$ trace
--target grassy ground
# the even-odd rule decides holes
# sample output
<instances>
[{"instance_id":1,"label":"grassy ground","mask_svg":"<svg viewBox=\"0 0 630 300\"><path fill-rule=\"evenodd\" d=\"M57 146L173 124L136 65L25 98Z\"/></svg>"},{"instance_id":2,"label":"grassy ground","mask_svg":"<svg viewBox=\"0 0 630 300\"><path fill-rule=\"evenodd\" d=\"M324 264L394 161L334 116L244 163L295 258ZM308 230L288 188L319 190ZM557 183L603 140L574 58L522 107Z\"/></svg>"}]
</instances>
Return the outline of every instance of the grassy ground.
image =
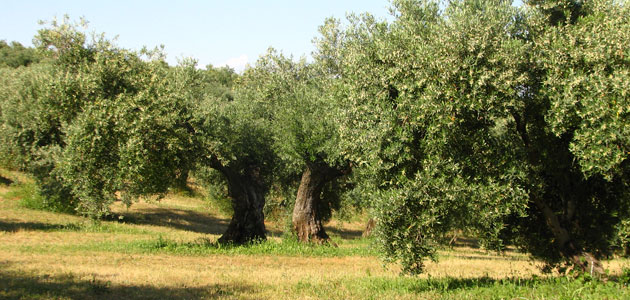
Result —
<instances>
[{"instance_id":1,"label":"grassy ground","mask_svg":"<svg viewBox=\"0 0 630 300\"><path fill-rule=\"evenodd\" d=\"M362 224L334 222L327 228L340 247L310 247L282 238L281 225L269 223L270 238L267 242L243 247L220 247L215 242L230 220L200 198L174 194L158 202L140 202L129 208L115 206L118 219L95 225L79 217L23 208L29 193L28 178L18 173L0 171L0 176L11 180L0 182L0 299L530 299L630 299L630 292L621 281L612 279L605 283L584 278L574 279L557 276L545 276L538 271L539 264L530 260L527 255L512 251L500 255L469 247L458 247L441 251L439 263L428 263L427 274L417 277L400 277L396 266L384 268L369 240L360 238ZM605 262L613 277L630 264L627 260L618 259Z\"/></svg>"}]
</instances>

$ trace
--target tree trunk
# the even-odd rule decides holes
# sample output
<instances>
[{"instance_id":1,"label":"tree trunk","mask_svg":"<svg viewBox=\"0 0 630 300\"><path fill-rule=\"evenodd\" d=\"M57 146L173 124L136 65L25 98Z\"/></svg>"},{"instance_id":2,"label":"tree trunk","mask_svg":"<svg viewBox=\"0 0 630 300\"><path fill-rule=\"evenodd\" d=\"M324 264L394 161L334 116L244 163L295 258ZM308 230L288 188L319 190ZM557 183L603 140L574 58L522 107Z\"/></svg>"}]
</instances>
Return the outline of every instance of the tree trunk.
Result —
<instances>
[{"instance_id":1,"label":"tree trunk","mask_svg":"<svg viewBox=\"0 0 630 300\"><path fill-rule=\"evenodd\" d=\"M532 196L533 201L543 214L547 225L555 238L554 242L563 256L569 260L574 265L579 268L584 272L601 276L604 276L604 270L599 260L591 253L577 246L571 237L569 231L563 226L558 217L546 203L536 196ZM516 124L516 129L519 134L521 139L528 151L528 159L533 166L538 165L540 160L540 153L531 150L531 140L527 130L527 124L523 120L523 116L512 109L511 113ZM568 200L566 206L564 223L570 223L575 213L576 207L574 200Z\"/></svg>"},{"instance_id":2,"label":"tree trunk","mask_svg":"<svg viewBox=\"0 0 630 300\"><path fill-rule=\"evenodd\" d=\"M180 190L188 190L188 186L189 170L187 169L180 169L176 177L175 182L175 188L179 189Z\"/></svg>"},{"instance_id":3,"label":"tree trunk","mask_svg":"<svg viewBox=\"0 0 630 300\"><path fill-rule=\"evenodd\" d=\"M329 243L330 239L323 226L318 211L318 206L321 199L321 193L323 188L326 183L344 174L340 171L323 164L308 164L303 173L298 190L292 217L293 228L297 234L298 240L302 242L311 242L319 244Z\"/></svg>"},{"instance_id":4,"label":"tree trunk","mask_svg":"<svg viewBox=\"0 0 630 300\"><path fill-rule=\"evenodd\" d=\"M367 223L366 227L362 235L362 237L368 237L372 235L372 232L374 228L376 225L376 221L374 218L370 218Z\"/></svg>"},{"instance_id":5,"label":"tree trunk","mask_svg":"<svg viewBox=\"0 0 630 300\"><path fill-rule=\"evenodd\" d=\"M246 174L241 174L224 167L217 160L211 166L221 172L227 177L228 187L228 193L232 201L233 215L226 231L219 239L219 243L227 243L242 244L266 239L266 232L263 209L265 204L265 197L266 190L264 185L260 179L256 167L250 168Z\"/></svg>"},{"instance_id":6,"label":"tree trunk","mask_svg":"<svg viewBox=\"0 0 630 300\"><path fill-rule=\"evenodd\" d=\"M534 202L542 212L545 218L547 224L555 238L555 243L562 254L564 256L575 266L584 272L593 275L603 276L605 274L603 267L598 259L593 254L578 247L577 247L572 239L568 230L562 226L558 217L546 203L535 197Z\"/></svg>"}]
</instances>

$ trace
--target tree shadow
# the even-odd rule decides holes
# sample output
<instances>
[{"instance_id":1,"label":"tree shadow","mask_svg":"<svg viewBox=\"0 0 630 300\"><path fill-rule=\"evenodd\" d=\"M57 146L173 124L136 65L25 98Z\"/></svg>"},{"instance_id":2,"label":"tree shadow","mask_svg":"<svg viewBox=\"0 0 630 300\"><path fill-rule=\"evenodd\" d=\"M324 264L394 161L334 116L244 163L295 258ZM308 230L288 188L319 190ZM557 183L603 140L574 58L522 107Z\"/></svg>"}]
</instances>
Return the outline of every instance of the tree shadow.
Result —
<instances>
[{"instance_id":1,"label":"tree shadow","mask_svg":"<svg viewBox=\"0 0 630 300\"><path fill-rule=\"evenodd\" d=\"M8 178L6 178L0 175L0 185L7 185L7 186L12 184L14 181Z\"/></svg>"},{"instance_id":2,"label":"tree shadow","mask_svg":"<svg viewBox=\"0 0 630 300\"><path fill-rule=\"evenodd\" d=\"M409 288L409 290L416 293L420 293L430 291L439 291L443 292L492 287L498 285L516 285L522 287L532 287L538 284L540 284L543 279L537 278L511 278L497 279L484 276L485 277L467 278L455 278L451 277L441 278L435 278L421 279L415 282L415 284Z\"/></svg>"},{"instance_id":3,"label":"tree shadow","mask_svg":"<svg viewBox=\"0 0 630 300\"><path fill-rule=\"evenodd\" d=\"M90 280L80 279L71 274L50 276L46 275L37 275L19 271L7 271L7 263L0 263L0 299L125 299L213 299L237 297L241 294L253 291L254 287L243 284L214 284L197 287L157 287L149 285L115 285L110 282L94 278Z\"/></svg>"},{"instance_id":4,"label":"tree shadow","mask_svg":"<svg viewBox=\"0 0 630 300\"><path fill-rule=\"evenodd\" d=\"M170 208L145 208L147 209L136 210L132 212L120 212L108 219L129 224L158 226L163 227L167 227L191 232L218 235L222 235L226 230L230 222L230 218L219 218L210 215L189 210ZM272 236L281 234L281 232L276 230L266 230Z\"/></svg>"},{"instance_id":5,"label":"tree shadow","mask_svg":"<svg viewBox=\"0 0 630 300\"><path fill-rule=\"evenodd\" d=\"M335 227L324 226L325 230L330 233L334 235L340 236L341 238L346 240L357 239L362 237L363 231L359 230L342 229Z\"/></svg>"},{"instance_id":6,"label":"tree shadow","mask_svg":"<svg viewBox=\"0 0 630 300\"><path fill-rule=\"evenodd\" d=\"M115 221L138 225L148 225L166 227L187 231L199 233L220 235L225 232L229 223L229 219L222 219L198 212L187 210L171 208L150 208L129 212L122 212L110 218Z\"/></svg>"},{"instance_id":7,"label":"tree shadow","mask_svg":"<svg viewBox=\"0 0 630 300\"><path fill-rule=\"evenodd\" d=\"M0 220L0 231L12 232L23 231L76 231L81 229L80 225L70 223L68 224L55 224L36 222L24 222L18 221L12 222L12 220Z\"/></svg>"}]
</instances>

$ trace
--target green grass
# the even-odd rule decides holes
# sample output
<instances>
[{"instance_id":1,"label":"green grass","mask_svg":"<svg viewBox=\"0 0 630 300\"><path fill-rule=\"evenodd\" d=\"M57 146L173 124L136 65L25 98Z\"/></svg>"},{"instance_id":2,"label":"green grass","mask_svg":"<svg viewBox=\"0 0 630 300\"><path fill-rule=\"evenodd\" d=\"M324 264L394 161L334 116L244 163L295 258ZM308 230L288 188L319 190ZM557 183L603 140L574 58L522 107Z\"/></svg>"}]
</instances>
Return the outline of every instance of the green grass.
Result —
<instances>
[{"instance_id":1,"label":"green grass","mask_svg":"<svg viewBox=\"0 0 630 300\"><path fill-rule=\"evenodd\" d=\"M360 256L376 256L378 253L373 248L368 246L369 242L365 241L360 244L355 242L354 247L341 247L312 245L300 243L294 239L284 239L280 242L271 240L257 242L246 245L225 245L206 239L201 239L191 242L179 242L166 239L160 237L156 240L144 241L136 243L132 246L152 252L174 254L197 255L217 254L230 255L259 255L282 256L329 257Z\"/></svg>"},{"instance_id":2,"label":"green grass","mask_svg":"<svg viewBox=\"0 0 630 300\"><path fill-rule=\"evenodd\" d=\"M201 238L191 242L177 241L158 236L159 237L127 242L115 241L54 245L24 245L17 248L23 253L89 252L116 252L130 254L160 254L190 256L221 255L257 255L299 257L346 257L353 256L362 257L379 255L374 248L369 245L369 241L353 242L352 246L338 247L303 244L291 239L286 239L279 241L269 240L243 245L221 244L206 238ZM90 229L86 230L80 227L68 226L55 231L61 232L68 231L92 233L104 232L134 234L133 230L125 231L120 230L112 231L107 231L99 229ZM6 248L0 245L0 249Z\"/></svg>"},{"instance_id":3,"label":"green grass","mask_svg":"<svg viewBox=\"0 0 630 300\"><path fill-rule=\"evenodd\" d=\"M537 278L524 279L516 278L495 279L487 277L461 279L457 278L437 278L419 279L410 277L388 278L367 276L360 279L350 278L339 281L327 281L313 283L313 280L306 279L301 281L294 288L296 294L306 295L322 299L343 299L347 298L378 299L383 299L413 295L421 299L568 299L630 299L630 293L626 284L614 281L603 282L581 278L574 279L565 277Z\"/></svg>"},{"instance_id":4,"label":"green grass","mask_svg":"<svg viewBox=\"0 0 630 300\"><path fill-rule=\"evenodd\" d=\"M495 279L486 277L465 279L445 278L436 278L420 279L408 277L389 278L381 277L372 277L368 274L362 278L343 278L339 280L322 280L318 278L305 278L288 287L286 292L292 297L299 298L334 299L384 299L399 298L422 299L608 299L630 299L630 294L626 284L613 281L604 282L579 278L543 278L521 279L517 278ZM246 284L216 284L199 287L154 287L150 285L117 285L95 278L80 278L71 274L52 276L43 276L28 272L0 271L0 299L151 299L155 297L162 299L238 299L240 295L260 289L273 289L263 285L254 287Z\"/></svg>"}]
</instances>

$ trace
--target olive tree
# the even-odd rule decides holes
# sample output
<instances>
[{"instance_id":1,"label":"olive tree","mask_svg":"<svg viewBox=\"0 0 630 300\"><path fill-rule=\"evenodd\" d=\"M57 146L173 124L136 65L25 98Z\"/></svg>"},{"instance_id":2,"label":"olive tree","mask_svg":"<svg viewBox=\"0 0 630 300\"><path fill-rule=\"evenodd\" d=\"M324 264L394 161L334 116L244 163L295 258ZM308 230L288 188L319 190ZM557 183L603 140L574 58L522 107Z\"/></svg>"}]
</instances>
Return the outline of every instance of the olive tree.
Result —
<instances>
[{"instance_id":1,"label":"olive tree","mask_svg":"<svg viewBox=\"0 0 630 300\"><path fill-rule=\"evenodd\" d=\"M113 99L98 98L84 107L82 111L65 130L66 141L58 166L65 184L71 186L73 195L79 199L79 209L95 216L101 216L108 213L109 204L117 198L116 193L120 192L128 205L132 199L138 196L162 194L177 181L182 165L190 165L196 157L195 152L197 145L190 122L192 115L189 95L183 92L188 84L195 81L186 74L196 72L193 65L186 65L170 68L160 61L146 62L137 60L128 67L133 73L134 78L126 78L139 86L137 91L118 94ZM108 63L112 63L114 59L110 57Z\"/></svg>"},{"instance_id":2,"label":"olive tree","mask_svg":"<svg viewBox=\"0 0 630 300\"><path fill-rule=\"evenodd\" d=\"M395 21L391 24L376 21L368 16L356 19L348 29L347 56L343 67L347 106L345 135L356 143L354 159L372 173L379 220L379 237L388 259L401 261L405 272L422 272L424 257L432 258L445 233L459 227L476 232L485 246L501 250L510 241L553 265L567 261L583 270L602 271L598 259L610 253L616 225L628 215L628 162L627 123L628 51L628 4L611 1L537 1L527 8L515 8L507 1L449 1L448 6L431 1L393 1Z\"/></svg>"},{"instance_id":3,"label":"olive tree","mask_svg":"<svg viewBox=\"0 0 630 300\"><path fill-rule=\"evenodd\" d=\"M128 203L132 196L163 193L173 180L183 153L195 145L188 120L190 116L188 101L190 97L186 81L192 81L183 70L195 68L191 65L172 69L162 60L159 52L145 51L149 60L143 60L138 53L118 48L102 35L87 36L81 29L80 25L71 23L66 17L62 22L53 21L50 26L39 31L35 39L37 47L49 56L46 65L39 70L39 75L30 77L35 83L25 79L16 93L2 103L3 130L35 176L47 201L71 208L96 219L108 214L109 204L117 198L118 191Z\"/></svg>"},{"instance_id":4,"label":"olive tree","mask_svg":"<svg viewBox=\"0 0 630 300\"><path fill-rule=\"evenodd\" d=\"M272 148L272 133L270 127L268 106L261 102L246 96L247 90L240 90L233 93L207 93L197 105L194 115L194 126L199 139L201 150L200 164L207 166L220 172L228 186L228 194L231 199L233 211L233 215L226 231L219 240L220 242L241 244L266 238L263 209L265 204L265 198L270 188L277 160L276 154Z\"/></svg>"},{"instance_id":5,"label":"olive tree","mask_svg":"<svg viewBox=\"0 0 630 300\"><path fill-rule=\"evenodd\" d=\"M245 88L249 90L249 96L270 106L271 124L273 130L274 148L284 165L284 172L301 174L292 216L293 229L297 235L299 240L304 242L329 243L329 238L322 224L322 217L330 213L330 201L339 197L321 198L327 184L350 172L349 162L340 155L338 127L340 123L336 110L332 82L336 78L329 71L329 66L323 66L321 59L309 64L304 59L295 61L271 50L268 54L260 58L255 67L246 72L244 79L248 84Z\"/></svg>"}]
</instances>

